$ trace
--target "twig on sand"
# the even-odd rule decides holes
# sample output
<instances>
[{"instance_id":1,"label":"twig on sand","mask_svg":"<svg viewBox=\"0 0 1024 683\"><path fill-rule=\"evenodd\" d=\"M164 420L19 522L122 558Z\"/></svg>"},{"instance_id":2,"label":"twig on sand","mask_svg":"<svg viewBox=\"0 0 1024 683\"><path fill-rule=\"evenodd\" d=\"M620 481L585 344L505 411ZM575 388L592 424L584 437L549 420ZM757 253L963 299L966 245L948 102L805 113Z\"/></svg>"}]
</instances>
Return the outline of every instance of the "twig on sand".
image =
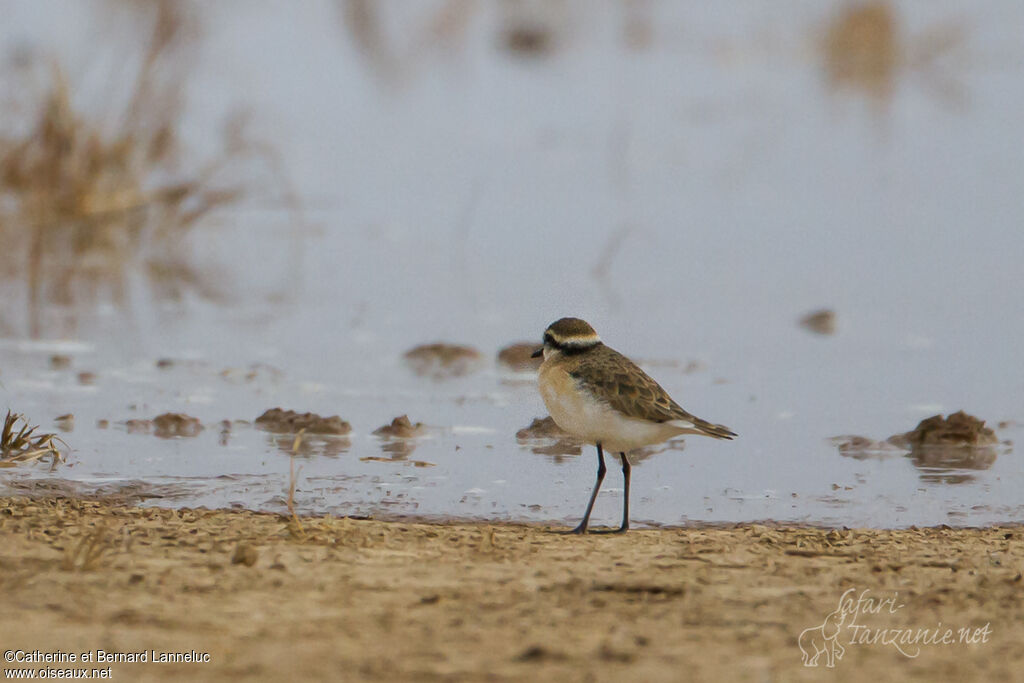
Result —
<instances>
[{"instance_id":1,"label":"twig on sand","mask_svg":"<svg viewBox=\"0 0 1024 683\"><path fill-rule=\"evenodd\" d=\"M296 512L294 504L294 497L296 485L297 474L295 470L295 457L299 450L305 430L303 427L296 435L292 447L290 457L289 485L287 501L287 508L290 515L290 519L288 527L292 536L301 540L306 539L306 534L301 521ZM301 466L298 471L301 473Z\"/></svg>"}]
</instances>

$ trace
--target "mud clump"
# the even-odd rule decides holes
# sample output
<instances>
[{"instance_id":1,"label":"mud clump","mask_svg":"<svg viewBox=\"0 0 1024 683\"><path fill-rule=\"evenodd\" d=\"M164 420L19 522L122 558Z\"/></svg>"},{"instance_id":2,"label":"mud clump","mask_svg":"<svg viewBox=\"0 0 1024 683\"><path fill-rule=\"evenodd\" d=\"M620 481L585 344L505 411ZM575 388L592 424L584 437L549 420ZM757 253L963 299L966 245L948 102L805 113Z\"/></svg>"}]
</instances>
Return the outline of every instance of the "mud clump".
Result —
<instances>
[{"instance_id":1,"label":"mud clump","mask_svg":"<svg viewBox=\"0 0 1024 683\"><path fill-rule=\"evenodd\" d=\"M345 435L351 432L351 425L339 416L322 417L313 413L298 413L294 411L280 408L271 408L255 419L255 423L258 427L267 431L279 433L296 433L304 429L307 434Z\"/></svg>"},{"instance_id":2,"label":"mud clump","mask_svg":"<svg viewBox=\"0 0 1024 683\"><path fill-rule=\"evenodd\" d=\"M394 438L412 438L422 435L425 430L423 423L419 422L412 424L407 415L403 415L393 419L391 423L380 427L372 432L375 436Z\"/></svg>"},{"instance_id":3,"label":"mud clump","mask_svg":"<svg viewBox=\"0 0 1024 683\"><path fill-rule=\"evenodd\" d=\"M833 310L827 309L821 309L807 314L799 319L799 324L806 329L820 335L833 335L836 331L836 314Z\"/></svg>"},{"instance_id":4,"label":"mud clump","mask_svg":"<svg viewBox=\"0 0 1024 683\"><path fill-rule=\"evenodd\" d=\"M523 55L540 55L552 51L555 40L551 33L545 27L525 24L507 27L504 32L502 39L505 48L510 52Z\"/></svg>"},{"instance_id":5,"label":"mud clump","mask_svg":"<svg viewBox=\"0 0 1024 683\"><path fill-rule=\"evenodd\" d=\"M935 483L956 484L973 481L973 476L965 470L985 470L991 468L998 456L998 440L993 430L985 426L986 422L960 411L945 418L940 414L922 420L913 431L891 437L888 442L910 450L908 456L922 473L922 479Z\"/></svg>"},{"instance_id":6,"label":"mud clump","mask_svg":"<svg viewBox=\"0 0 1024 683\"><path fill-rule=\"evenodd\" d=\"M873 98L884 101L889 100L894 92L900 59L902 37L899 32L894 12L885 2L869 2L861 4L850 4L828 27L823 43L824 65L828 83L832 89L858 91Z\"/></svg>"},{"instance_id":7,"label":"mud clump","mask_svg":"<svg viewBox=\"0 0 1024 683\"><path fill-rule=\"evenodd\" d=\"M570 434L558 426L551 416L542 418L534 418L529 426L517 431L516 436L517 440L523 440L543 438L572 438Z\"/></svg>"},{"instance_id":8,"label":"mud clump","mask_svg":"<svg viewBox=\"0 0 1024 683\"><path fill-rule=\"evenodd\" d=\"M253 567L258 561L259 554L256 548L244 542L240 542L236 547L231 558L231 564L236 565L241 564L247 567Z\"/></svg>"},{"instance_id":9,"label":"mud clump","mask_svg":"<svg viewBox=\"0 0 1024 683\"><path fill-rule=\"evenodd\" d=\"M534 418L530 425L516 432L516 440L520 445L529 446L531 451L536 454L554 456L557 461L563 456L580 455L582 452L583 442L559 427L550 416L543 418Z\"/></svg>"},{"instance_id":10,"label":"mud clump","mask_svg":"<svg viewBox=\"0 0 1024 683\"><path fill-rule=\"evenodd\" d=\"M197 418L181 413L165 413L153 418L154 435L163 438L169 438L178 436L185 437L195 437L204 428Z\"/></svg>"},{"instance_id":11,"label":"mud clump","mask_svg":"<svg viewBox=\"0 0 1024 683\"><path fill-rule=\"evenodd\" d=\"M439 379L462 376L475 371L480 368L482 357L480 352L472 347L445 343L432 343L415 347L404 354L404 358L411 369L418 375Z\"/></svg>"},{"instance_id":12,"label":"mud clump","mask_svg":"<svg viewBox=\"0 0 1024 683\"><path fill-rule=\"evenodd\" d=\"M199 419L182 413L164 413L150 420L146 419L132 419L125 421L124 425L129 433L152 433L159 438L190 437L195 437L204 429ZM99 428L105 428L99 424Z\"/></svg>"},{"instance_id":13,"label":"mud clump","mask_svg":"<svg viewBox=\"0 0 1024 683\"><path fill-rule=\"evenodd\" d=\"M393 419L391 423L374 430L373 434L383 439L380 449L389 456L379 460L386 461L406 460L416 449L416 444L412 439L423 434L426 429L423 423L418 422L413 425L406 414Z\"/></svg>"},{"instance_id":14,"label":"mud clump","mask_svg":"<svg viewBox=\"0 0 1024 683\"><path fill-rule=\"evenodd\" d=\"M972 481L974 476L967 470L987 470L994 464L999 453L998 440L994 432L979 419L960 411L947 416L936 415L921 421L915 429L880 442L861 436L842 436L831 439L841 455L857 459L882 458L897 454L910 459L921 472L922 479L932 483L955 484Z\"/></svg>"},{"instance_id":15,"label":"mud clump","mask_svg":"<svg viewBox=\"0 0 1024 683\"><path fill-rule=\"evenodd\" d=\"M857 459L865 459L873 457L881 458L890 455L903 455L905 450L885 441L876 441L868 437L857 435L842 435L833 437L829 441L838 448L839 454Z\"/></svg>"},{"instance_id":16,"label":"mud clump","mask_svg":"<svg viewBox=\"0 0 1024 683\"><path fill-rule=\"evenodd\" d=\"M500 46L511 55L524 58L539 58L551 55L559 45L560 34L565 31L568 18L566 14L556 8L559 3L505 3L500 6L504 9L499 34Z\"/></svg>"},{"instance_id":17,"label":"mud clump","mask_svg":"<svg viewBox=\"0 0 1024 683\"><path fill-rule=\"evenodd\" d=\"M909 432L892 436L888 441L895 445L910 449L933 446L988 446L997 444L998 440L993 430L985 426L985 422L962 411L958 411L945 418L940 414L921 421L915 429Z\"/></svg>"},{"instance_id":18,"label":"mud clump","mask_svg":"<svg viewBox=\"0 0 1024 683\"><path fill-rule=\"evenodd\" d=\"M75 418L73 414L69 413L55 417L54 421L58 428L62 431L68 432L73 431L74 427Z\"/></svg>"},{"instance_id":19,"label":"mud clump","mask_svg":"<svg viewBox=\"0 0 1024 683\"><path fill-rule=\"evenodd\" d=\"M498 363L514 371L536 371L540 366L543 359L540 357L533 358L532 355L539 347L537 343L523 342L518 342L505 347L498 352L497 359Z\"/></svg>"}]
</instances>

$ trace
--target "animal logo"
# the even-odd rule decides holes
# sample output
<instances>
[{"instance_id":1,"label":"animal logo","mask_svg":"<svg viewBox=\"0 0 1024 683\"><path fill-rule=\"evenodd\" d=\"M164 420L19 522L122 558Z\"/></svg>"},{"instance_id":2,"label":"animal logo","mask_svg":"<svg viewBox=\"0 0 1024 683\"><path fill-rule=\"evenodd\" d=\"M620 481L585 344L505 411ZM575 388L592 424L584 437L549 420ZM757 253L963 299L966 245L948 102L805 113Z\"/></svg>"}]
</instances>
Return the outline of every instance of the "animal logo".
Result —
<instances>
[{"instance_id":1,"label":"animal logo","mask_svg":"<svg viewBox=\"0 0 1024 683\"><path fill-rule=\"evenodd\" d=\"M825 665L830 668L834 667L837 659L841 659L846 651L838 641L846 615L842 610L838 609L828 614L821 625L808 628L801 632L798 639L798 644L802 654L802 662L805 667L816 667L822 654L825 654Z\"/></svg>"}]
</instances>

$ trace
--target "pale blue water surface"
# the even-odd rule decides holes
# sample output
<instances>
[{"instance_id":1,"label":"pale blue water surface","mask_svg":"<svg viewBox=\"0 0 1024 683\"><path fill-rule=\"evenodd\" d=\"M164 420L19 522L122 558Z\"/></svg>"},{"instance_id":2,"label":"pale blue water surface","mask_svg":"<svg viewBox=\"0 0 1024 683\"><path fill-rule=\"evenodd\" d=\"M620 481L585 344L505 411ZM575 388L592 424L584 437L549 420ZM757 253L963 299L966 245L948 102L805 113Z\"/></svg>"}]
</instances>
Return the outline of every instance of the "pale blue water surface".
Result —
<instances>
[{"instance_id":1,"label":"pale blue water surface","mask_svg":"<svg viewBox=\"0 0 1024 683\"><path fill-rule=\"evenodd\" d=\"M271 406L343 416L353 434L299 456L296 501L301 512L576 522L592 484L597 458L537 454L514 435L545 411L530 375L503 371L492 358L508 342L539 339L545 325L564 314L586 317L610 345L636 358L690 411L739 432L734 443L697 438L641 462L633 475L633 517L641 525L771 519L841 525L980 524L1024 520L1024 464L1011 443L1024 436L1024 296L1024 153L1019 124L1024 105L1024 4L893 3L893 54L881 86L829 79L822 40L843 3L564 3L536 19L547 40L539 54L507 49L508 28L526 20L495 3L469 3L452 25L434 25L445 3L378 4L377 30L366 36L353 29L343 3L224 3L205 7L182 130L191 148L206 150L232 107L249 107L253 134L273 144L301 202L301 217L287 210L274 190L221 211L192 236L195 263L217 270L226 295L214 302L193 294L169 303L135 278L127 306L102 301L76 313L48 305L42 338L30 338L23 283L5 280L0 365L3 403L50 430L57 415L75 414L67 464L0 469L0 491L72 481L81 490L125 487L155 495L146 504L283 509L291 458L267 434L240 422L224 433L221 420L251 420ZM0 50L54 53L67 62L81 108L95 107L103 83L127 78L113 56L133 39L109 4L6 2ZM897 451L843 458L830 437L853 434L880 440L911 429L924 417L960 409L987 420L1002 442L988 459L927 465ZM441 340L472 345L485 356L478 372L436 381L410 372L401 355L416 344ZM170 411L189 413L208 426L198 437L172 439L129 433L120 422ZM429 427L403 449L370 433L401 413ZM621 500L619 472L612 467L594 516L598 523L617 523ZM820 307L837 312L837 333L817 336L796 322ZM53 353L70 355L70 368L50 369ZM92 385L77 382L82 370L97 374Z\"/></svg>"}]
</instances>

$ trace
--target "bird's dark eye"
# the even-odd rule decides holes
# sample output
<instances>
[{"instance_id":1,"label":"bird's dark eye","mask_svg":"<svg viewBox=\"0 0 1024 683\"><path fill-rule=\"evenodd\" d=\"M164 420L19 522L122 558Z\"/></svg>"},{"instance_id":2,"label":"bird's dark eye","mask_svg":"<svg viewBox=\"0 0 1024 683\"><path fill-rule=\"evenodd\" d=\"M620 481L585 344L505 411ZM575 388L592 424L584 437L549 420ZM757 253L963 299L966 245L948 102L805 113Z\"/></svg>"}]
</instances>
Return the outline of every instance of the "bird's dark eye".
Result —
<instances>
[{"instance_id":1,"label":"bird's dark eye","mask_svg":"<svg viewBox=\"0 0 1024 683\"><path fill-rule=\"evenodd\" d=\"M549 332L545 332L543 339L543 343L553 347L557 346L553 336Z\"/></svg>"}]
</instances>

